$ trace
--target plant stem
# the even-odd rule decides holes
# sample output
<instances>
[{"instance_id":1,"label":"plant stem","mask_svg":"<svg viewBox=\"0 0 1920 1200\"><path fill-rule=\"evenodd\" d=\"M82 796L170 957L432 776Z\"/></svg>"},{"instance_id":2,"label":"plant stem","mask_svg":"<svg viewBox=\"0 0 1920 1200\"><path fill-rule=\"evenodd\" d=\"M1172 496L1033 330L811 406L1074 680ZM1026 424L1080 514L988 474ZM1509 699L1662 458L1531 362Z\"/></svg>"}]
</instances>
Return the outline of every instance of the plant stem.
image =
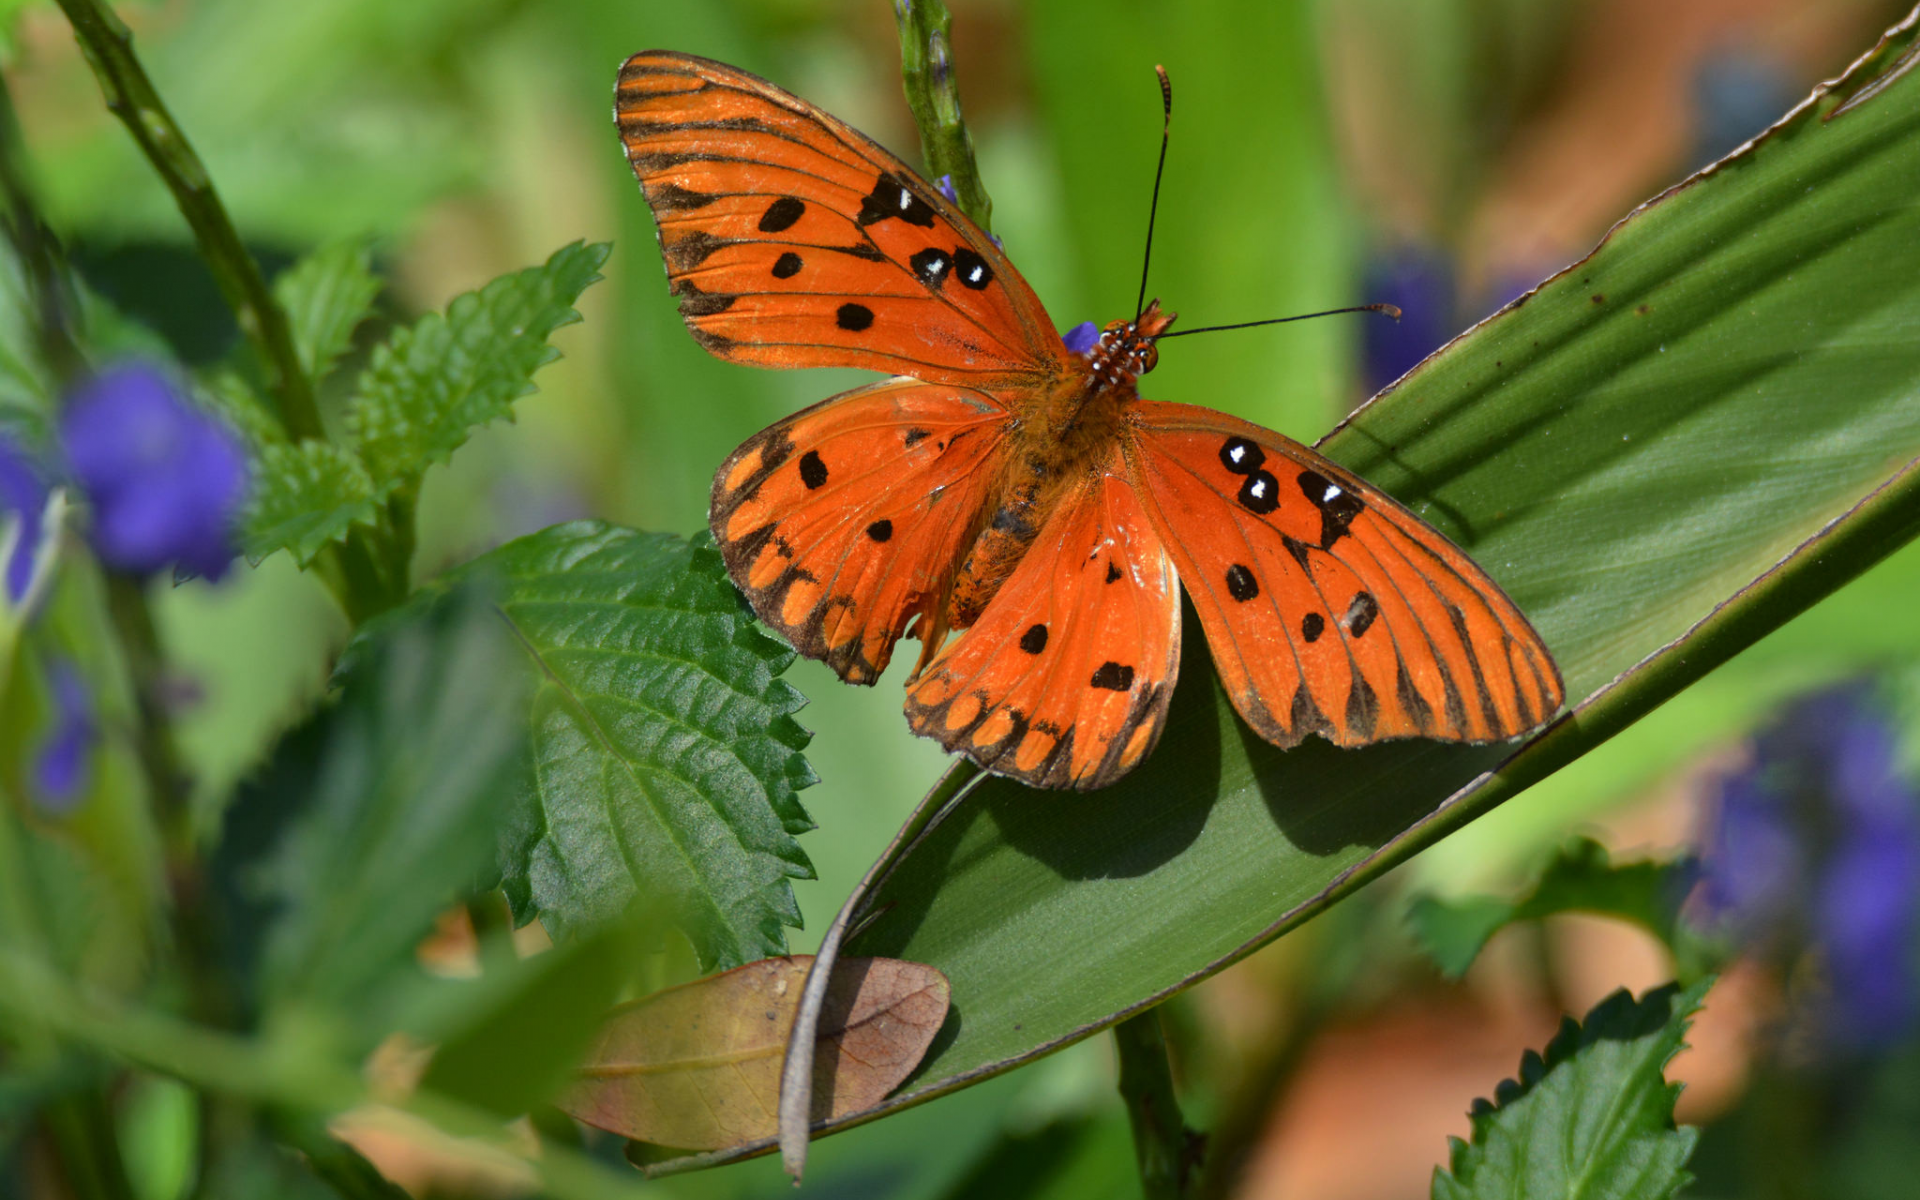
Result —
<instances>
[{"instance_id":1,"label":"plant stem","mask_svg":"<svg viewBox=\"0 0 1920 1200\"><path fill-rule=\"evenodd\" d=\"M67 380L84 369L85 361L72 335L70 317L76 304L57 240L41 220L22 176L18 159L23 144L10 92L0 79L0 194L4 194L8 217L8 233L21 263L35 311L34 329L42 356L57 380Z\"/></svg>"},{"instance_id":2,"label":"plant stem","mask_svg":"<svg viewBox=\"0 0 1920 1200\"><path fill-rule=\"evenodd\" d=\"M989 230L992 204L979 175L971 134L964 121L952 65L950 37L951 16L942 0L896 0L895 5L906 97L920 135L923 157L931 178L949 177L962 210L983 230Z\"/></svg>"},{"instance_id":3,"label":"plant stem","mask_svg":"<svg viewBox=\"0 0 1920 1200\"><path fill-rule=\"evenodd\" d=\"M1170 1061L1158 1007L1137 1014L1115 1025L1113 1031L1119 1062L1119 1090L1127 1106L1144 1200L1176 1200L1187 1195L1205 1149L1205 1137L1186 1127L1174 1089Z\"/></svg>"},{"instance_id":4,"label":"plant stem","mask_svg":"<svg viewBox=\"0 0 1920 1200\"><path fill-rule=\"evenodd\" d=\"M102 89L109 110L121 120L172 193L242 331L255 348L269 374L278 403L277 418L294 440L325 438L310 382L299 363L288 321L211 183L207 170L161 100L133 50L131 31L101 0L58 0Z\"/></svg>"}]
</instances>

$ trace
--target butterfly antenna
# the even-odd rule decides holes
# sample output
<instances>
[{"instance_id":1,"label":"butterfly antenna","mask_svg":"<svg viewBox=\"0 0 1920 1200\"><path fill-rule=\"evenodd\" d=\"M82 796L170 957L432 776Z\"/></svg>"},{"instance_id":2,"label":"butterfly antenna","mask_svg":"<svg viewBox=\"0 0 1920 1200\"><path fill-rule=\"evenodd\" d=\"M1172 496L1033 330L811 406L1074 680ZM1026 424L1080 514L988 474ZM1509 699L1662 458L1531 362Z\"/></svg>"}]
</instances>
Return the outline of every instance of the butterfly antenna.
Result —
<instances>
[{"instance_id":1,"label":"butterfly antenna","mask_svg":"<svg viewBox=\"0 0 1920 1200\"><path fill-rule=\"evenodd\" d=\"M1155 219L1157 215L1157 203L1166 159L1169 136L1172 99L1170 79L1163 65L1156 64L1155 68L1163 100L1163 131L1152 195L1140 290L1136 305L1136 323L1144 311Z\"/></svg>"},{"instance_id":2,"label":"butterfly antenna","mask_svg":"<svg viewBox=\"0 0 1920 1200\"><path fill-rule=\"evenodd\" d=\"M1402 311L1396 306L1385 302L1360 306L1349 307L1282 318L1261 320L1249 322L1181 330L1160 335L1155 341L1195 334L1239 329L1290 322L1347 313L1381 313L1396 321L1402 317Z\"/></svg>"}]
</instances>

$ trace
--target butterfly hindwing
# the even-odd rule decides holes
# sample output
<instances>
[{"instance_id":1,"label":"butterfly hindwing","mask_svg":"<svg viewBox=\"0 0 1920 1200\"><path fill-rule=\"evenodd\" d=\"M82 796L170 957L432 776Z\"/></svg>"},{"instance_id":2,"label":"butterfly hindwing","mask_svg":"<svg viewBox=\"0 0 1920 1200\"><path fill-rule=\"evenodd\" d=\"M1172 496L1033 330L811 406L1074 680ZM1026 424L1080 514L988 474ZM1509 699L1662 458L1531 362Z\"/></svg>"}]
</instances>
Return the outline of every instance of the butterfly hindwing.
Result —
<instances>
[{"instance_id":1,"label":"butterfly hindwing","mask_svg":"<svg viewBox=\"0 0 1920 1200\"><path fill-rule=\"evenodd\" d=\"M651 50L631 57L621 70L614 109L626 153L656 218L672 291L695 338L719 357L768 367L843 366L909 374L928 382L994 387L1056 376L1072 366L1039 300L987 236L897 158L834 117L747 72L689 55Z\"/></svg>"},{"instance_id":2,"label":"butterfly hindwing","mask_svg":"<svg viewBox=\"0 0 1920 1200\"><path fill-rule=\"evenodd\" d=\"M1132 453L1134 476L1202 620L1224 685L1240 714L1268 740L1285 747L1316 731L1345 747L1405 736L1481 743L1512 737L1542 725L1563 703L1564 685L1542 641L1513 603L1464 553L1396 502L1305 447L1243 421L1204 408L1142 401L1137 407Z\"/></svg>"},{"instance_id":3,"label":"butterfly hindwing","mask_svg":"<svg viewBox=\"0 0 1920 1200\"><path fill-rule=\"evenodd\" d=\"M947 580L983 503L980 492L997 472L1009 414L982 393L898 378L837 396L777 423L746 442L721 466L713 485L709 521L730 573L762 619L779 631L803 654L825 661L849 682L872 684L887 663L894 645L913 616L944 600Z\"/></svg>"},{"instance_id":4,"label":"butterfly hindwing","mask_svg":"<svg viewBox=\"0 0 1920 1200\"><path fill-rule=\"evenodd\" d=\"M1110 468L1093 474L1055 509L1025 556L974 625L949 644L909 688L906 707L911 728L1003 775L1040 787L1101 787L1135 767L1158 740L1178 668L1180 617L1176 577L1165 547L1123 474L1116 447Z\"/></svg>"}]
</instances>

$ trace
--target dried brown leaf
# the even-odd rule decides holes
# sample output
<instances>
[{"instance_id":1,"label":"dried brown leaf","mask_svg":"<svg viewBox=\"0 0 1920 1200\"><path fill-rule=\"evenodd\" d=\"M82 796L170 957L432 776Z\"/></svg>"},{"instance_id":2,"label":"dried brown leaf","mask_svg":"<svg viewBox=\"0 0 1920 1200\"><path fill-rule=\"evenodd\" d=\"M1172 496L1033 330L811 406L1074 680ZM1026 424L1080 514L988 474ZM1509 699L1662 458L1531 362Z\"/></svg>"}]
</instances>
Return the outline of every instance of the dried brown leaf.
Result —
<instances>
[{"instance_id":1,"label":"dried brown leaf","mask_svg":"<svg viewBox=\"0 0 1920 1200\"><path fill-rule=\"evenodd\" d=\"M620 1006L605 1023L574 1084L559 1099L560 1108L581 1121L636 1140L683 1149L720 1149L775 1136L782 1057L812 956L792 956L758 961ZM950 995L946 976L930 966L889 958L841 959L827 992L817 1038L811 1115L814 1121L843 1117L879 1103L918 1064L946 1017Z\"/></svg>"}]
</instances>

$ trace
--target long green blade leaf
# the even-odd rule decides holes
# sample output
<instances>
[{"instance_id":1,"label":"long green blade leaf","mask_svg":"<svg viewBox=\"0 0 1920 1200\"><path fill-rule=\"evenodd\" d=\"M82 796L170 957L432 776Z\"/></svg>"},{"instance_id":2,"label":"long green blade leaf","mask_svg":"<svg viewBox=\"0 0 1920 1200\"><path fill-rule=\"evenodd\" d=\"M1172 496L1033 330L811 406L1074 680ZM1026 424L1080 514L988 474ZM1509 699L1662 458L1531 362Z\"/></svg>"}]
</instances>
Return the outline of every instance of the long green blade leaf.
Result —
<instances>
[{"instance_id":1,"label":"long green blade leaf","mask_svg":"<svg viewBox=\"0 0 1920 1200\"><path fill-rule=\"evenodd\" d=\"M1119 785L1090 796L1035 793L989 778L915 849L874 903L880 914L848 950L935 964L952 979L958 1032L887 1105L854 1121L940 1094L1083 1037L1234 961L1606 739L1911 538L1920 519L1920 227L1920 72L1902 71L1916 43L1912 16L1874 52L1745 150L1642 207L1587 258L1462 337L1334 432L1322 449L1410 504L1476 556L1531 616L1564 668L1574 711L1526 746L1454 747L1416 741L1343 752L1317 740L1282 754L1239 723L1206 668L1197 626L1165 737L1148 764Z\"/></svg>"}]
</instances>

